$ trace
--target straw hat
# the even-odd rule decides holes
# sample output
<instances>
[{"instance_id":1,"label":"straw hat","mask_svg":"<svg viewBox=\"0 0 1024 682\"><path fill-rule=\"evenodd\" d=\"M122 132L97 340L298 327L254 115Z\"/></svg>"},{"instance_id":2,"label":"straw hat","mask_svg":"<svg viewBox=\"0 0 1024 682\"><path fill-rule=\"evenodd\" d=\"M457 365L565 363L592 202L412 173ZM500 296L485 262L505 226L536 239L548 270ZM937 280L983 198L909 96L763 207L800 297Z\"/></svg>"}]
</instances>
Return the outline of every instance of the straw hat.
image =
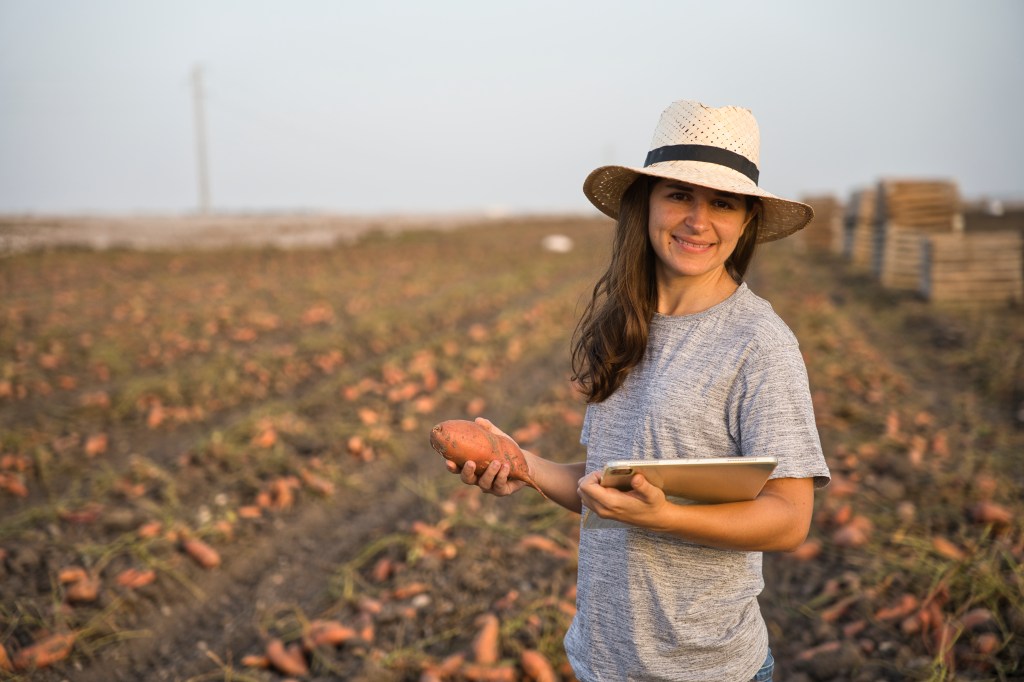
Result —
<instances>
[{"instance_id":1,"label":"straw hat","mask_svg":"<svg viewBox=\"0 0 1024 682\"><path fill-rule=\"evenodd\" d=\"M610 217L617 218L622 195L639 174L678 180L714 189L761 198L764 210L758 235L758 243L780 239L804 227L814 215L811 206L777 197L758 187L759 163L759 127L753 115L748 109L732 106L713 108L694 101L678 101L671 104L661 115L643 168L619 166L603 166L592 171L584 182L584 193L597 208Z\"/></svg>"}]
</instances>

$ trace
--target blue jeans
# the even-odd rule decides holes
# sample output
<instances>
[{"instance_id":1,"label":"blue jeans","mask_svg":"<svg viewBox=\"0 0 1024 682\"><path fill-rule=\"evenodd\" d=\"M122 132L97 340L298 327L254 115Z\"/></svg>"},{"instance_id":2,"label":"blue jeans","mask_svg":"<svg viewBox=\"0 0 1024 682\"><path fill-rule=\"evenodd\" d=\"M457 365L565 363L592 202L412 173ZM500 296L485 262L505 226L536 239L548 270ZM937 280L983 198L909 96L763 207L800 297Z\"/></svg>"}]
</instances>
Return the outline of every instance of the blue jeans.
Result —
<instances>
[{"instance_id":1,"label":"blue jeans","mask_svg":"<svg viewBox=\"0 0 1024 682\"><path fill-rule=\"evenodd\" d=\"M772 682L774 666L774 660L770 650L761 669L755 675L751 682Z\"/></svg>"}]
</instances>

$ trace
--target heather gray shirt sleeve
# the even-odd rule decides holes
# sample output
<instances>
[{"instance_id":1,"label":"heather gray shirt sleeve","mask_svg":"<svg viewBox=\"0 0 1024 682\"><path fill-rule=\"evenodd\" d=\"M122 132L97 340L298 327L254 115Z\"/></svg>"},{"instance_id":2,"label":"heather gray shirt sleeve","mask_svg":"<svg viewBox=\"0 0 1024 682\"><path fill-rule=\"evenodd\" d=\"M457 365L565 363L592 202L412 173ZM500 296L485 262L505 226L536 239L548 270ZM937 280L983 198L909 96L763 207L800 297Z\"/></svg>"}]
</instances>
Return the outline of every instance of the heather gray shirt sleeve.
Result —
<instances>
[{"instance_id":1,"label":"heather gray shirt sleeve","mask_svg":"<svg viewBox=\"0 0 1024 682\"><path fill-rule=\"evenodd\" d=\"M776 456L780 462L772 477L813 477L816 486L826 485L829 476L815 426L806 371L795 337L766 302L742 286L722 304L695 315L676 317L655 316L645 357L610 399L588 408L580 442L587 446L587 473L611 460L733 456ZM762 589L761 553L712 549L634 527L581 530L576 616L564 640L567 653L580 682L603 680L749 680L764 660L769 642L756 598Z\"/></svg>"}]
</instances>

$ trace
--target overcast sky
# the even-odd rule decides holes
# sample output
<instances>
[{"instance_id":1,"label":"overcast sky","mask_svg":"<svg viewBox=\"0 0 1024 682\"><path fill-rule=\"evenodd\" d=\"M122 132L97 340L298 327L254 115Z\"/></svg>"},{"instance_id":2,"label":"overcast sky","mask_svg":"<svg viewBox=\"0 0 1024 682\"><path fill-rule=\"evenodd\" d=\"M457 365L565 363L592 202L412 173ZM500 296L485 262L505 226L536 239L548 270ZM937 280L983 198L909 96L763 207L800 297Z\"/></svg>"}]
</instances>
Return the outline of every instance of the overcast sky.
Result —
<instances>
[{"instance_id":1,"label":"overcast sky","mask_svg":"<svg viewBox=\"0 0 1024 682\"><path fill-rule=\"evenodd\" d=\"M659 113L673 99L697 99L712 105L737 104L752 109L762 128L761 186L789 198L826 192L845 200L853 189L893 176L954 179L965 197L1024 198L1024 2L1014 0L888 0L763 2L558 0L236 1L210 0L0 0L0 212L190 212L199 202L191 73L201 65L205 88L207 146L212 207L224 211L328 210L333 212L576 211L590 208L580 189L586 173L601 163L642 164Z\"/></svg>"}]
</instances>

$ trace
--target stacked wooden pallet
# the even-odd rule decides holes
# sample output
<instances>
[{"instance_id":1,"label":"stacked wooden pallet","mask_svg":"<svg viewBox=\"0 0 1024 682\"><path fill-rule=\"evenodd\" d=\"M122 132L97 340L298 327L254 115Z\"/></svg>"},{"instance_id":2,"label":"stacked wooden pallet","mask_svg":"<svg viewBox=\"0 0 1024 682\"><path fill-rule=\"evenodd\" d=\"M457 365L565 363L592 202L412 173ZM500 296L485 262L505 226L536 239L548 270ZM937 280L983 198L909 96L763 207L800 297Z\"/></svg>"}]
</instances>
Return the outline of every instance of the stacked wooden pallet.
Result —
<instances>
[{"instance_id":1,"label":"stacked wooden pallet","mask_svg":"<svg viewBox=\"0 0 1024 682\"><path fill-rule=\"evenodd\" d=\"M814 217L804 229L797 233L804 244L813 249L840 251L842 240L842 207L837 198L831 195L817 195L800 198L802 202L811 206L814 212Z\"/></svg>"},{"instance_id":2,"label":"stacked wooden pallet","mask_svg":"<svg viewBox=\"0 0 1024 682\"><path fill-rule=\"evenodd\" d=\"M914 228L932 232L952 231L962 215L958 190L955 182L944 180L885 179L879 182L878 191L879 218L907 228Z\"/></svg>"},{"instance_id":3,"label":"stacked wooden pallet","mask_svg":"<svg viewBox=\"0 0 1024 682\"><path fill-rule=\"evenodd\" d=\"M887 288L916 291L921 288L923 261L922 257L923 239L928 235L949 233L964 227L956 183L943 180L882 180L878 185L875 242L872 252L872 271Z\"/></svg>"},{"instance_id":4,"label":"stacked wooden pallet","mask_svg":"<svg viewBox=\"0 0 1024 682\"><path fill-rule=\"evenodd\" d=\"M922 257L924 273L921 290L927 299L934 302L963 305L992 304L1024 301L1024 235L1019 231L961 232L931 235L925 238Z\"/></svg>"},{"instance_id":5,"label":"stacked wooden pallet","mask_svg":"<svg viewBox=\"0 0 1024 682\"><path fill-rule=\"evenodd\" d=\"M844 222L843 254L856 269L866 269L870 268L875 241L874 234L875 230L876 194L874 187L854 191L847 206Z\"/></svg>"}]
</instances>

